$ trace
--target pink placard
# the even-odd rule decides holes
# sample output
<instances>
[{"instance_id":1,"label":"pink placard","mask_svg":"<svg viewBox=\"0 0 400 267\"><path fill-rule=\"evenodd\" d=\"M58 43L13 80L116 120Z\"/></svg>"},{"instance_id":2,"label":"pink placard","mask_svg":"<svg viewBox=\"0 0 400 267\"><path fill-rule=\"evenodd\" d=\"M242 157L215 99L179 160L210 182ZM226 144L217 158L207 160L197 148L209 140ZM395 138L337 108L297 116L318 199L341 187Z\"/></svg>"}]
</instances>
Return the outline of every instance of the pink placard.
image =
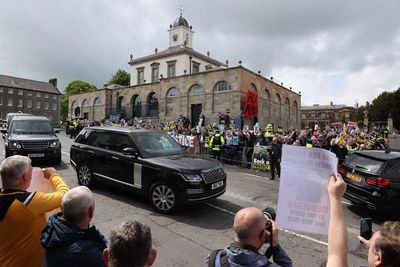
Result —
<instances>
[{"instance_id":1,"label":"pink placard","mask_svg":"<svg viewBox=\"0 0 400 267\"><path fill-rule=\"evenodd\" d=\"M39 192L50 193L55 191L55 190L50 180L45 178L42 169L38 167L33 167L32 173L32 177L31 182L27 190L29 192L35 192L35 191ZM60 208L57 208L45 214L47 218L51 216L51 215L55 213L60 212Z\"/></svg>"}]
</instances>

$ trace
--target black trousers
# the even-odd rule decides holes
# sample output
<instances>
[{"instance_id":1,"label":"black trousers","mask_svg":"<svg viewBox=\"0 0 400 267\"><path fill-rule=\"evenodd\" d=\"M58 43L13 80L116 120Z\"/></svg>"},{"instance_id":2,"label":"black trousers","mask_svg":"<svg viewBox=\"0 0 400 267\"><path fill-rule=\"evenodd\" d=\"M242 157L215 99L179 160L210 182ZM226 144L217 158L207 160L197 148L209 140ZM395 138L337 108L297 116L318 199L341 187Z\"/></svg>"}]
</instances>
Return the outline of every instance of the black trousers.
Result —
<instances>
[{"instance_id":1,"label":"black trousers","mask_svg":"<svg viewBox=\"0 0 400 267\"><path fill-rule=\"evenodd\" d=\"M276 168L279 178L280 176L281 169L280 165L280 161L276 160L272 160L270 161L271 167L271 178L274 179L275 177L275 170Z\"/></svg>"},{"instance_id":2,"label":"black trousers","mask_svg":"<svg viewBox=\"0 0 400 267\"><path fill-rule=\"evenodd\" d=\"M222 151L220 150L212 150L213 157L218 160L221 161L221 157Z\"/></svg>"}]
</instances>

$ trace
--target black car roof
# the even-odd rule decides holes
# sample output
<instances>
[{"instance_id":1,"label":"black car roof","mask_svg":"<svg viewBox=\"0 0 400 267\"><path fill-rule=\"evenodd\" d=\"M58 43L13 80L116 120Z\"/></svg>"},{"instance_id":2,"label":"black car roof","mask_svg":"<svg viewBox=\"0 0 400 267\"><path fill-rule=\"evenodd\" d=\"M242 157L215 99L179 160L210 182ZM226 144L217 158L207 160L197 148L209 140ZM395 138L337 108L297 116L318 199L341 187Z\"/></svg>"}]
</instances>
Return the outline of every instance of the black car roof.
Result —
<instances>
[{"instance_id":1,"label":"black car roof","mask_svg":"<svg viewBox=\"0 0 400 267\"><path fill-rule=\"evenodd\" d=\"M13 116L12 121L19 120L44 120L49 121L49 119L47 117L43 116L26 115L25 115L21 115L17 116Z\"/></svg>"},{"instance_id":2,"label":"black car roof","mask_svg":"<svg viewBox=\"0 0 400 267\"><path fill-rule=\"evenodd\" d=\"M400 159L400 151L388 150L387 151L383 150L367 150L363 151L359 151L355 152L357 154L364 155L368 157L384 160Z\"/></svg>"},{"instance_id":3,"label":"black car roof","mask_svg":"<svg viewBox=\"0 0 400 267\"><path fill-rule=\"evenodd\" d=\"M158 132L162 132L161 130L155 129L138 128L126 126L92 126L85 129L90 130L101 130L121 132L128 132L139 133Z\"/></svg>"}]
</instances>

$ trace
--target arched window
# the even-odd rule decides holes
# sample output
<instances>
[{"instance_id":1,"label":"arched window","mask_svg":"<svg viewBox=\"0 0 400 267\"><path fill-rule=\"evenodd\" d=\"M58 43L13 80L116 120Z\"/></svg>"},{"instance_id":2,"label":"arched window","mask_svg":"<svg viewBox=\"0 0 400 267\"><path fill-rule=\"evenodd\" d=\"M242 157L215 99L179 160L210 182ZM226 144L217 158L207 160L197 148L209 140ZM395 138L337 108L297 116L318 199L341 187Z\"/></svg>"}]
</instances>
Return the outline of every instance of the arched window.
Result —
<instances>
[{"instance_id":1,"label":"arched window","mask_svg":"<svg viewBox=\"0 0 400 267\"><path fill-rule=\"evenodd\" d=\"M167 98L172 97L176 97L180 96L180 90L174 87L173 87L169 89L167 93Z\"/></svg>"},{"instance_id":2,"label":"arched window","mask_svg":"<svg viewBox=\"0 0 400 267\"><path fill-rule=\"evenodd\" d=\"M264 96L267 101L270 101L270 94L268 90L266 88L264 91Z\"/></svg>"},{"instance_id":3,"label":"arched window","mask_svg":"<svg viewBox=\"0 0 400 267\"><path fill-rule=\"evenodd\" d=\"M250 89L253 91L257 91L257 88L254 83L251 83L250 85Z\"/></svg>"},{"instance_id":4,"label":"arched window","mask_svg":"<svg viewBox=\"0 0 400 267\"><path fill-rule=\"evenodd\" d=\"M148 104L148 116L151 117L158 117L159 113L159 109L158 100L156 96L155 92L153 92L148 95L147 106Z\"/></svg>"},{"instance_id":5,"label":"arched window","mask_svg":"<svg viewBox=\"0 0 400 267\"><path fill-rule=\"evenodd\" d=\"M88 102L87 99L84 99L82 102L82 107L87 107L88 106Z\"/></svg>"},{"instance_id":6,"label":"arched window","mask_svg":"<svg viewBox=\"0 0 400 267\"><path fill-rule=\"evenodd\" d=\"M214 90L216 92L228 91L231 90L230 85L225 81L221 81L219 82L215 85Z\"/></svg>"},{"instance_id":7,"label":"arched window","mask_svg":"<svg viewBox=\"0 0 400 267\"><path fill-rule=\"evenodd\" d=\"M125 113L126 111L126 102L123 96L119 96L121 97L118 97L117 102L117 112L121 112Z\"/></svg>"},{"instance_id":8,"label":"arched window","mask_svg":"<svg viewBox=\"0 0 400 267\"><path fill-rule=\"evenodd\" d=\"M295 121L298 122L298 106L297 101L294 101L293 103L293 107L295 110L295 118L296 116Z\"/></svg>"},{"instance_id":9,"label":"arched window","mask_svg":"<svg viewBox=\"0 0 400 267\"><path fill-rule=\"evenodd\" d=\"M203 94L205 92L204 88L200 85L198 84L196 84L192 86L189 90L189 95Z\"/></svg>"},{"instance_id":10,"label":"arched window","mask_svg":"<svg viewBox=\"0 0 400 267\"><path fill-rule=\"evenodd\" d=\"M73 101L72 106L71 104L72 110L73 117L74 116L78 118L80 117L80 108L77 102L78 101Z\"/></svg>"},{"instance_id":11,"label":"arched window","mask_svg":"<svg viewBox=\"0 0 400 267\"><path fill-rule=\"evenodd\" d=\"M141 117L141 100L139 95L134 95L132 98L131 104L132 110L132 118L137 117Z\"/></svg>"},{"instance_id":12,"label":"arched window","mask_svg":"<svg viewBox=\"0 0 400 267\"><path fill-rule=\"evenodd\" d=\"M285 101L285 105L289 106L290 108L290 102L288 97L286 97Z\"/></svg>"},{"instance_id":13,"label":"arched window","mask_svg":"<svg viewBox=\"0 0 400 267\"><path fill-rule=\"evenodd\" d=\"M99 97L96 97L93 102L93 106L100 106L101 105L101 101Z\"/></svg>"},{"instance_id":14,"label":"arched window","mask_svg":"<svg viewBox=\"0 0 400 267\"><path fill-rule=\"evenodd\" d=\"M275 103L280 104L281 104L281 98L279 94L276 94L275 97Z\"/></svg>"},{"instance_id":15,"label":"arched window","mask_svg":"<svg viewBox=\"0 0 400 267\"><path fill-rule=\"evenodd\" d=\"M281 102L281 98L279 94L276 94L275 97L275 109L278 114L279 119L283 118L282 117Z\"/></svg>"}]
</instances>

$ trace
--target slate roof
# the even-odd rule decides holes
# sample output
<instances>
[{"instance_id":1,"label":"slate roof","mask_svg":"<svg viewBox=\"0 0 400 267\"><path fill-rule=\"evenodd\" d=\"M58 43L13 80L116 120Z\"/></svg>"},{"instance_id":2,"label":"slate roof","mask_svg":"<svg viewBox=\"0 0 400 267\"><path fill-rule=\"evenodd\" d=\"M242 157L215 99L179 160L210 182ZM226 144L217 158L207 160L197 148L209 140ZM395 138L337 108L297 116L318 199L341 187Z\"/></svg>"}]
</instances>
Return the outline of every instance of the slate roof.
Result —
<instances>
[{"instance_id":1,"label":"slate roof","mask_svg":"<svg viewBox=\"0 0 400 267\"><path fill-rule=\"evenodd\" d=\"M48 82L45 82L27 79L9 76L3 75L0 74L0 86L7 87L15 88L32 90L37 91L50 93L57 94L61 94L59 90L52 84Z\"/></svg>"},{"instance_id":2,"label":"slate roof","mask_svg":"<svg viewBox=\"0 0 400 267\"><path fill-rule=\"evenodd\" d=\"M345 108L352 108L354 107L344 105L342 104L335 105L337 104L333 105L323 105L307 106L303 106L302 105L301 110L333 110L337 110Z\"/></svg>"}]
</instances>

